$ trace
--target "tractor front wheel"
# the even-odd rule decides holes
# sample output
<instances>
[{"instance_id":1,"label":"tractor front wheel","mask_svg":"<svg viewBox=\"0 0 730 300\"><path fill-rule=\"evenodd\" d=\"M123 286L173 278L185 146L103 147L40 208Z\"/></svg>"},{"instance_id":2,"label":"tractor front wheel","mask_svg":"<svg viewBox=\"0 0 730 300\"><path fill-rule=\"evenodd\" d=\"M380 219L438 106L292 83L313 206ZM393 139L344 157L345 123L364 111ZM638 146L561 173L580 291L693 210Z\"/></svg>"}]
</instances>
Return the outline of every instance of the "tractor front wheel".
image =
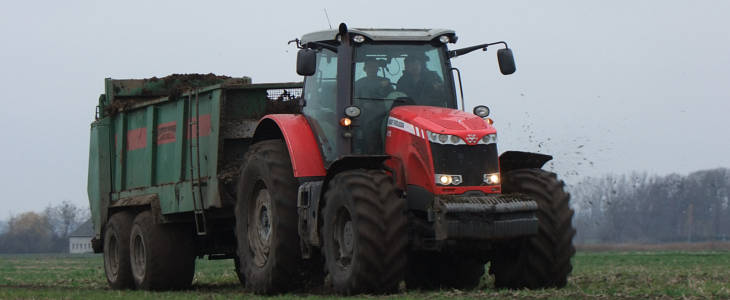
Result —
<instances>
[{"instance_id":1,"label":"tractor front wheel","mask_svg":"<svg viewBox=\"0 0 730 300\"><path fill-rule=\"evenodd\" d=\"M570 195L564 191L564 183L553 173L538 169L519 169L506 173L503 177L502 189L504 193L520 193L528 196L538 204L537 218L539 222L538 233L533 236L505 242L497 248L491 262L490 272L495 276L495 286L514 289L527 288L534 289L555 287L560 288L566 285L568 276L572 269L571 259L575 252L572 240L576 232L572 225L573 210L569 206Z\"/></svg>"},{"instance_id":2,"label":"tractor front wheel","mask_svg":"<svg viewBox=\"0 0 730 300\"><path fill-rule=\"evenodd\" d=\"M353 170L340 173L334 176L325 195L325 205L323 209L323 250L325 258L325 269L329 274L332 285L336 292L345 294L364 293L385 293L395 291L403 278L407 263L406 259L407 233L404 201L398 195L391 177L385 172L378 170Z\"/></svg>"}]
</instances>

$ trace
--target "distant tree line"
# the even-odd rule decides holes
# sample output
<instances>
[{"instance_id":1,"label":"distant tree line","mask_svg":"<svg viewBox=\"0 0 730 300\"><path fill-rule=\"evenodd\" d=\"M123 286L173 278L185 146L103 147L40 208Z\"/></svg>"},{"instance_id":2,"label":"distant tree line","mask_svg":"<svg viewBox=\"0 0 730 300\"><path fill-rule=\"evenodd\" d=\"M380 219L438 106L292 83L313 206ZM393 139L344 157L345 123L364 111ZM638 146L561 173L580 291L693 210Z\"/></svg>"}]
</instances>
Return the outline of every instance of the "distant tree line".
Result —
<instances>
[{"instance_id":1,"label":"distant tree line","mask_svg":"<svg viewBox=\"0 0 730 300\"><path fill-rule=\"evenodd\" d=\"M589 177L569 187L575 212L574 223L577 230L575 243L653 243L676 242L730 241L730 169L721 168L695 172L685 176L674 174L663 176L650 176L645 173L634 173L626 175L607 175L600 177ZM40 213L28 212L11 217L0 232L0 253L36 253L68 251L68 239L70 234L88 218L88 209L79 208L68 201L57 205L48 207Z\"/></svg>"},{"instance_id":2,"label":"distant tree line","mask_svg":"<svg viewBox=\"0 0 730 300\"><path fill-rule=\"evenodd\" d=\"M88 209L82 209L67 201L54 206L50 205L41 212L26 212L10 217L0 233L0 253L34 253L67 252L69 235L81 224L88 219Z\"/></svg>"},{"instance_id":3,"label":"distant tree line","mask_svg":"<svg viewBox=\"0 0 730 300\"><path fill-rule=\"evenodd\" d=\"M674 174L663 176L650 176L645 173L634 173L627 175L608 175L596 178L586 178L579 183L570 187L575 211L574 224L577 229L576 243L653 243L676 242L723 241L730 240L730 209L727 204L730 193L730 170L723 168L693 172L686 176Z\"/></svg>"}]
</instances>

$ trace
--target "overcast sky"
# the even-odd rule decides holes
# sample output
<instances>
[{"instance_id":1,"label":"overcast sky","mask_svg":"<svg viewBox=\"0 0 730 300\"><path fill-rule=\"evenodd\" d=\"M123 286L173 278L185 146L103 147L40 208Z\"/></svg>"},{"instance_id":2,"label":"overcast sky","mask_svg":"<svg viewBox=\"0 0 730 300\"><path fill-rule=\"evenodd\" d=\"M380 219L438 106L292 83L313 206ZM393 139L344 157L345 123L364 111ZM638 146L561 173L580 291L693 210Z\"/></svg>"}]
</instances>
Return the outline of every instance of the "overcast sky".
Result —
<instances>
[{"instance_id":1,"label":"overcast sky","mask_svg":"<svg viewBox=\"0 0 730 300\"><path fill-rule=\"evenodd\" d=\"M499 75L495 51L473 53L454 59L454 65L462 70L467 108L483 103L490 107L499 133L500 151L513 150L536 151L556 156L551 167L570 183L586 176L644 170L651 174L686 173L701 169L730 166L730 140L727 123L730 112L730 1L486 1L482 4L421 0L408 5L390 1L115 1L5 1L0 4L0 80L2 108L0 112L0 182L2 202L0 218L68 200L84 208L88 203L86 188L90 124L105 77L120 78L160 77L173 73L213 73L232 76L251 76L255 82L300 81L294 67L296 50L285 42L305 33L328 28L323 9L327 9L333 27L344 21L351 27L451 28L460 36L456 48L505 39L514 50L518 71L510 76Z\"/></svg>"}]
</instances>

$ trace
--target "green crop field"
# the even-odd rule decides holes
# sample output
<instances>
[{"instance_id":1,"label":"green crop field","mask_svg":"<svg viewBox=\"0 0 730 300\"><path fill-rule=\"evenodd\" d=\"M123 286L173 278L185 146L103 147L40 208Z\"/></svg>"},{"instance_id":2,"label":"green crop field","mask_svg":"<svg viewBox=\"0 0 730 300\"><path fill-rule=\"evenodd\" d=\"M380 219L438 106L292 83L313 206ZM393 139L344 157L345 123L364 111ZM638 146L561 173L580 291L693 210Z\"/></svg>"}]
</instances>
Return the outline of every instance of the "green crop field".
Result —
<instances>
[{"instance_id":1,"label":"green crop field","mask_svg":"<svg viewBox=\"0 0 730 300\"><path fill-rule=\"evenodd\" d=\"M612 299L619 298L645 299L650 298L709 298L730 299L730 252L677 252L578 252L574 259L574 270L566 288L531 291L494 290L491 278L485 277L480 289L469 291L450 290L434 291L413 291L387 296L359 296L354 298L422 299L455 298L494 298L498 299L533 298L551 299L576 298ZM172 292L116 291L108 289L105 279L101 255L0 255L0 299L33 298L37 299L50 298L80 299L95 298L113 299L122 298L147 299L198 299L261 298L244 291L233 271L233 262L229 260L218 261L198 260L194 284L192 290ZM272 298L288 299L293 298L335 298L322 292L312 294L300 293L280 295Z\"/></svg>"}]
</instances>

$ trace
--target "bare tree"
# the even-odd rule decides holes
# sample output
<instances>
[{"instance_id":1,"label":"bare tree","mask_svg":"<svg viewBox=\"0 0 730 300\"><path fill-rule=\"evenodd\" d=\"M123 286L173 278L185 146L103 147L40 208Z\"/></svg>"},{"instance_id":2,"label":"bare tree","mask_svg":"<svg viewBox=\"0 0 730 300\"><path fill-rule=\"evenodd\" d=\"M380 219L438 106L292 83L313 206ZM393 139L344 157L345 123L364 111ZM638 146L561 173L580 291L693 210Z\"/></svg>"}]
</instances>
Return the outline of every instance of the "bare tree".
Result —
<instances>
[{"instance_id":1,"label":"bare tree","mask_svg":"<svg viewBox=\"0 0 730 300\"><path fill-rule=\"evenodd\" d=\"M68 201L64 201L56 206L48 206L44 212L46 216L48 216L49 221L54 230L55 234L62 239L67 239L72 232L80 225L88 219L88 209L83 209L76 206L72 203Z\"/></svg>"}]
</instances>

